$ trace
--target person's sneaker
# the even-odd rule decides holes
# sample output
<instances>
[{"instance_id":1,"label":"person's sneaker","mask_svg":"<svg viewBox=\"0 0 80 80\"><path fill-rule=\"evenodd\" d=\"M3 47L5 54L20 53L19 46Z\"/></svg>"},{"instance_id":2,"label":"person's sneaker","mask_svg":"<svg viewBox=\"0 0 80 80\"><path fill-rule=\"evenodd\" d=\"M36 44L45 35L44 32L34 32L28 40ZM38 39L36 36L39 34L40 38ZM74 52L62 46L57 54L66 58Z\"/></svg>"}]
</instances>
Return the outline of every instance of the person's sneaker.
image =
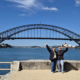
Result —
<instances>
[{"instance_id":1,"label":"person's sneaker","mask_svg":"<svg viewBox=\"0 0 80 80\"><path fill-rule=\"evenodd\" d=\"M50 72L53 73L55 72Z\"/></svg>"},{"instance_id":2,"label":"person's sneaker","mask_svg":"<svg viewBox=\"0 0 80 80\"><path fill-rule=\"evenodd\" d=\"M61 72L64 73L64 71Z\"/></svg>"},{"instance_id":3,"label":"person's sneaker","mask_svg":"<svg viewBox=\"0 0 80 80\"><path fill-rule=\"evenodd\" d=\"M60 72L60 70L57 71Z\"/></svg>"}]
</instances>

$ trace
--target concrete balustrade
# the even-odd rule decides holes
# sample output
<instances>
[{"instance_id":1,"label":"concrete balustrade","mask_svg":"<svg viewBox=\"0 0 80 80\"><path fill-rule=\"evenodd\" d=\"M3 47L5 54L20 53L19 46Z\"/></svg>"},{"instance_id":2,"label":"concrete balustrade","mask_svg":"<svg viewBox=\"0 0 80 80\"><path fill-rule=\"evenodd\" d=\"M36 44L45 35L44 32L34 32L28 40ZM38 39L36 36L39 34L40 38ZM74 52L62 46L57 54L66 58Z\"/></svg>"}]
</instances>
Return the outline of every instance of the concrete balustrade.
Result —
<instances>
[{"instance_id":1,"label":"concrete balustrade","mask_svg":"<svg viewBox=\"0 0 80 80\"><path fill-rule=\"evenodd\" d=\"M51 69L51 61L49 60L29 60L25 61L20 61L20 64L19 69L22 70L26 69L27 70L31 70L44 69ZM67 70L73 69L76 70L80 69L80 61L68 60L64 60L64 69ZM57 66L56 67L57 69Z\"/></svg>"},{"instance_id":2,"label":"concrete balustrade","mask_svg":"<svg viewBox=\"0 0 80 80\"><path fill-rule=\"evenodd\" d=\"M24 61L14 61L12 64L12 68L10 72L10 73L7 74L2 77L1 78L0 80L8 80L12 75L12 73L20 70L43 70L47 69L47 70L51 69L51 61L49 60L28 60ZM73 70L71 69L76 70L80 70L80 61L70 60L64 60L64 70ZM57 69L57 66L56 67Z\"/></svg>"}]
</instances>

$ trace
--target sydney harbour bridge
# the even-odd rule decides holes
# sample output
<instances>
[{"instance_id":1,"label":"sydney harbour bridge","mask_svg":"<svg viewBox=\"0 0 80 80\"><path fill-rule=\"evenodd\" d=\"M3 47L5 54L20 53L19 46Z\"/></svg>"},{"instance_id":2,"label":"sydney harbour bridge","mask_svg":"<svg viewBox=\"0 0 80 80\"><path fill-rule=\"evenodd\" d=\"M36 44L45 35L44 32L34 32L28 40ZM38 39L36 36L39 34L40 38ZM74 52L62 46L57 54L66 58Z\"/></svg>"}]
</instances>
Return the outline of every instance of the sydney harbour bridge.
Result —
<instances>
[{"instance_id":1,"label":"sydney harbour bridge","mask_svg":"<svg viewBox=\"0 0 80 80\"><path fill-rule=\"evenodd\" d=\"M56 26L52 25L42 24L28 24L30 25L25 25L13 28L0 33L0 43L6 40L10 40L11 38L11 40L18 39L44 39L47 40L45 39L58 40L67 40L74 41L78 44L80 45L80 35L76 33L61 27Z\"/></svg>"}]
</instances>

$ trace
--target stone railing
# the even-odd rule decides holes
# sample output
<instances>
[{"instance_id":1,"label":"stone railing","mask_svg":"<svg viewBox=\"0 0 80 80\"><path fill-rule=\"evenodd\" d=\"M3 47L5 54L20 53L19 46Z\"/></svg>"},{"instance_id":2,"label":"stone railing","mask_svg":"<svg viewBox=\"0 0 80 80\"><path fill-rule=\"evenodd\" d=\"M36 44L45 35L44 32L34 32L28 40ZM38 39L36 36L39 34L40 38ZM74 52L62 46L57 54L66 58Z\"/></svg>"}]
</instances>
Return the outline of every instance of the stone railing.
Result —
<instances>
[{"instance_id":1,"label":"stone railing","mask_svg":"<svg viewBox=\"0 0 80 80\"><path fill-rule=\"evenodd\" d=\"M14 61L13 64L12 71L24 70L24 69L28 70L32 70L43 69L51 69L51 61L49 60L28 60L26 61L19 61L21 62L17 61ZM80 69L80 61L68 60L64 60L64 68L65 70L69 70L73 69L76 70ZM57 66L56 67L57 69Z\"/></svg>"},{"instance_id":2,"label":"stone railing","mask_svg":"<svg viewBox=\"0 0 80 80\"><path fill-rule=\"evenodd\" d=\"M20 67L19 65L20 70L27 69L27 70L32 69L51 69L51 61L49 60L30 60L26 61L21 61L20 63ZM74 61L68 60L64 60L64 69L67 70L73 69L77 70L80 69L80 61ZM57 69L57 66L56 67Z\"/></svg>"},{"instance_id":3,"label":"stone railing","mask_svg":"<svg viewBox=\"0 0 80 80\"><path fill-rule=\"evenodd\" d=\"M49 60L28 60L26 61L15 61L12 63L12 67L10 73L7 74L2 77L1 78L0 80L7 80L11 77L13 72L23 70L27 69L25 70L38 70L39 69L40 70L51 69L51 61ZM64 60L64 70L73 70L71 69L76 70L80 70L80 61L68 60ZM57 66L56 67L57 69Z\"/></svg>"}]
</instances>

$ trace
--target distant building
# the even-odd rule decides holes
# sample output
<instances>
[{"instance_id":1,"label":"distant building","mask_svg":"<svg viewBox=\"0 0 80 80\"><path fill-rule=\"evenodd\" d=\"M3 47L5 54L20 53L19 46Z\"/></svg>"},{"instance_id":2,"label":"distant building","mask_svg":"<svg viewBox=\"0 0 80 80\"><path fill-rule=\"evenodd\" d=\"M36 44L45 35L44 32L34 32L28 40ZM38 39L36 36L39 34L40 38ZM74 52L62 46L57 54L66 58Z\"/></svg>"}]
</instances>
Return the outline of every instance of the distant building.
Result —
<instances>
[{"instance_id":1,"label":"distant building","mask_svg":"<svg viewBox=\"0 0 80 80\"><path fill-rule=\"evenodd\" d=\"M66 42L62 44L61 47L66 47L68 44Z\"/></svg>"},{"instance_id":2,"label":"distant building","mask_svg":"<svg viewBox=\"0 0 80 80\"><path fill-rule=\"evenodd\" d=\"M77 46L72 46L74 48Z\"/></svg>"},{"instance_id":3,"label":"distant building","mask_svg":"<svg viewBox=\"0 0 80 80\"><path fill-rule=\"evenodd\" d=\"M68 45L68 47L73 47L70 45Z\"/></svg>"},{"instance_id":4,"label":"distant building","mask_svg":"<svg viewBox=\"0 0 80 80\"><path fill-rule=\"evenodd\" d=\"M66 47L68 45L68 47L73 47L74 48L76 46L73 46L69 44L69 46L65 41L65 43L62 44L61 47Z\"/></svg>"}]
</instances>

